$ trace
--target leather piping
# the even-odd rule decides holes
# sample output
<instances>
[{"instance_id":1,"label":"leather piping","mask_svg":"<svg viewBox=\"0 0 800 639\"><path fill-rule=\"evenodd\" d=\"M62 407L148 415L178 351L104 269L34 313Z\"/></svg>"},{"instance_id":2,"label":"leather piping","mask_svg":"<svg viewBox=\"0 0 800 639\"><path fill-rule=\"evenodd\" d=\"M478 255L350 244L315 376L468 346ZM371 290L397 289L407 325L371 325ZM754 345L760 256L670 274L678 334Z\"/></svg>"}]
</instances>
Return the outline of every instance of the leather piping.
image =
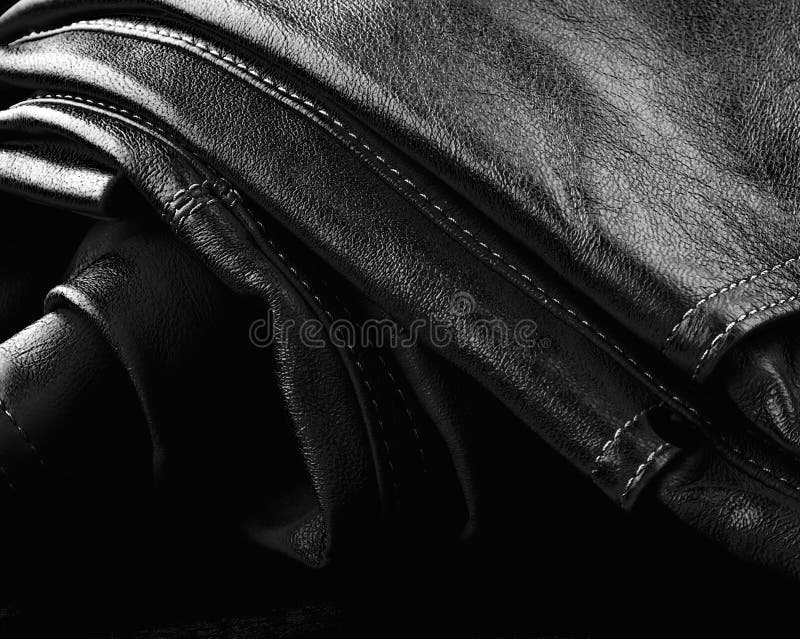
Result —
<instances>
[{"instance_id":1,"label":"leather piping","mask_svg":"<svg viewBox=\"0 0 800 639\"><path fill-rule=\"evenodd\" d=\"M650 405L634 415L615 431L611 438L603 445L600 452L595 459L592 474L597 474L600 465L604 456L611 448L620 436L634 425L637 421L643 417L650 411L663 404L663 401Z\"/></svg>"}]
</instances>

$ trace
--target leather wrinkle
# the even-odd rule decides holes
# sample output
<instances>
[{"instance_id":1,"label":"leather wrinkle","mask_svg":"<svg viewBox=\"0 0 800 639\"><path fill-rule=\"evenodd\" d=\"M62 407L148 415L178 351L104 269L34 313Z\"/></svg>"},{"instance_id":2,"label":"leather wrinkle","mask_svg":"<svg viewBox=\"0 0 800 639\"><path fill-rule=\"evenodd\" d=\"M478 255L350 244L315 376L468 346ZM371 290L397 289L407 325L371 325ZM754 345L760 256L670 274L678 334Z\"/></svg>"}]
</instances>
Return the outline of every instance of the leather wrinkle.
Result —
<instances>
[{"instance_id":1,"label":"leather wrinkle","mask_svg":"<svg viewBox=\"0 0 800 639\"><path fill-rule=\"evenodd\" d=\"M393 453L387 437L383 414L378 401L377 394L369 380L363 364L351 346L347 344L355 369L359 372L361 385L366 389L375 417L387 457L387 465L390 471L395 497L399 495L400 484L396 478L397 470L393 461ZM154 129L151 134L157 133L157 138L164 136L172 147L181 150L184 155L192 155L189 151L180 147L175 141L170 139L165 131L151 122L126 109L80 96L61 94L46 94L18 103L15 107L26 103L56 99L63 102L75 102L79 105L89 105L98 109L107 109L120 115L133 117L141 127ZM234 197L234 204L240 204L253 217L243 203L240 195L223 177L215 180L206 180L201 183L193 183L173 194L164 205L165 211L187 195L191 198L185 206L202 197L202 189L224 184ZM404 413L408 419L423 466L423 470L427 471L426 457L422 446L421 437L410 409L407 405L408 400L388 366L382 355L379 360L387 376L395 387L395 391L404 403ZM297 280L308 292L317 303L321 312L333 323L334 317L308 282L291 263L285 255L276 245L272 239L264 235L264 239ZM193 214L208 204L222 200L209 199L198 203L186 214L172 221L171 226L181 226ZM340 298L336 296L338 301L347 315L352 318L352 314L344 305ZM203 164L199 158L192 156L198 164ZM256 223L263 228L261 222Z\"/></svg>"},{"instance_id":2,"label":"leather wrinkle","mask_svg":"<svg viewBox=\"0 0 800 639\"><path fill-rule=\"evenodd\" d=\"M702 420L698 411L685 400L669 390L655 376L602 331L557 298L550 295L524 270L508 260L446 212L408 178L356 134L348 129L326 109L322 108L300 95L275 82L241 59L221 52L197 39L179 33L175 31L110 19L78 21L66 26L33 33L13 41L9 46L57 35L66 31L83 30L95 31L124 36L131 32L163 44L170 41L184 49L191 48L211 57L225 67L229 65L271 88L302 109L310 109L341 130L373 158L386 167L389 173L382 176L393 187L442 228L453 227L464 237L457 240L468 246L477 247L477 251L497 260L512 273L501 273L543 307L560 319L578 323L615 352L630 366L642 375L661 392L686 411L695 419ZM411 187L422 202L409 197L404 184ZM340 139L344 142L352 150L351 142ZM441 216L447 221L446 225L440 221ZM493 262L489 261L491 267L498 270ZM525 283L520 283L517 277L521 278Z\"/></svg>"}]
</instances>

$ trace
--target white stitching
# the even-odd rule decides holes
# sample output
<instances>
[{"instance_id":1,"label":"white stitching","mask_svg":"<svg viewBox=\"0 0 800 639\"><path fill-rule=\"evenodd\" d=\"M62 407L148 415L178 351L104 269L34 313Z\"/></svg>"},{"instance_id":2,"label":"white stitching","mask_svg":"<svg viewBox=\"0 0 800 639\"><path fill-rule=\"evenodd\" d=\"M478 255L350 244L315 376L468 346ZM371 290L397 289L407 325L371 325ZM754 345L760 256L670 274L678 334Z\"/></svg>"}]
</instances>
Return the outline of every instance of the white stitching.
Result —
<instances>
[{"instance_id":1,"label":"white stitching","mask_svg":"<svg viewBox=\"0 0 800 639\"><path fill-rule=\"evenodd\" d=\"M346 348L349 350L354 363L359 371L361 380L368 393L369 400L373 407L382 442L386 451L387 461L395 497L399 496L399 484L396 469L393 462L393 455L389 444L385 426L375 393L367 378L366 372L360 359L349 342L345 341ZM273 240L264 233L262 237L270 246L274 252L319 305L331 324L335 321L331 313L311 287L307 280L299 275L295 267L293 267L286 257L276 245ZM346 313L350 315L349 309L342 305ZM263 225L257 222L258 226L263 230ZM236 202L241 203L240 199Z\"/></svg>"},{"instance_id":2,"label":"white stitching","mask_svg":"<svg viewBox=\"0 0 800 639\"><path fill-rule=\"evenodd\" d=\"M786 260L780 263L720 288L703 298L693 307L686 311L682 317L670 332L663 345L662 350L667 347L676 334L681 325L690 317L694 315L704 305L711 300L736 288L749 283L768 274L789 266L794 263L800 261L800 255Z\"/></svg>"},{"instance_id":3,"label":"white stitching","mask_svg":"<svg viewBox=\"0 0 800 639\"><path fill-rule=\"evenodd\" d=\"M772 309L776 307L796 301L800 296L796 294L786 298L758 307L754 308L739 316L727 325L724 330L715 336L709 345L702 354L696 365L692 375L693 380L697 378L701 368L706 360L718 345L723 342L735 327L742 322L756 314Z\"/></svg>"},{"instance_id":4,"label":"white stitching","mask_svg":"<svg viewBox=\"0 0 800 639\"><path fill-rule=\"evenodd\" d=\"M595 459L594 463L594 467L591 472L595 475L599 470L599 466L606 453L613 445L616 440L626 431L630 428L649 411L663 405L663 402L659 402L645 408L626 421L626 422L615 431L613 435L603 446L600 452Z\"/></svg>"},{"instance_id":5,"label":"white stitching","mask_svg":"<svg viewBox=\"0 0 800 639\"><path fill-rule=\"evenodd\" d=\"M15 104L7 108L15 108L39 100L52 99L71 100L107 109L130 117L166 137L170 136L161 128L144 118L126 109L107 104L103 102L68 94L46 94L32 97ZM190 189L200 185L193 185L182 191ZM176 198L183 193L180 192L174 196Z\"/></svg>"},{"instance_id":6,"label":"white stitching","mask_svg":"<svg viewBox=\"0 0 800 639\"><path fill-rule=\"evenodd\" d=\"M354 364L359 372L359 376L363 385L367 391L367 395L374 412L381 438L386 454L387 465L395 497L397 498L400 489L395 466L393 460L393 454L388 439L385 426L373 387L367 379L367 375L362 363L350 344L346 342L346 347L350 352ZM278 257L318 304L320 308L331 324L335 321L332 314L324 304L321 299L314 291L308 281L299 274L297 269L291 264L286 256L277 246L271 238L267 236L263 226L260 222L255 222L263 232L262 237L269 245ZM239 204L247 210L237 191L231 188L235 198L232 204ZM203 185L193 185L184 190L186 192ZM225 182L224 178L213 182L214 186L221 182ZM172 198L173 202L183 193L179 192ZM350 311L342 304L343 309L350 316ZM186 219L199 207L195 207L192 212L182 219Z\"/></svg>"},{"instance_id":7,"label":"white stitching","mask_svg":"<svg viewBox=\"0 0 800 639\"><path fill-rule=\"evenodd\" d=\"M638 484L644 476L647 470L661 453L671 446L671 444L665 442L652 451L631 477L627 483L625 488L620 497L620 501L624 501L630 493Z\"/></svg>"}]
</instances>

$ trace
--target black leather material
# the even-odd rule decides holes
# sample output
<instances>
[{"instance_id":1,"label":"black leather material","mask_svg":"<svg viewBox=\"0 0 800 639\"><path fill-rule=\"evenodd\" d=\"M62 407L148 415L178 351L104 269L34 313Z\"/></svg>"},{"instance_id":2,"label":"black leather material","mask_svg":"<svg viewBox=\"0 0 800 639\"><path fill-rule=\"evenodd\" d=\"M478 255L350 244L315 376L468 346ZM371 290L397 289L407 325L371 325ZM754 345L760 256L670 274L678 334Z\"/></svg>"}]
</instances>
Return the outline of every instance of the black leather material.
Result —
<instances>
[{"instance_id":1,"label":"black leather material","mask_svg":"<svg viewBox=\"0 0 800 639\"><path fill-rule=\"evenodd\" d=\"M629 2L355 3L22 0L0 22L0 76L24 95L0 114L2 187L61 208L102 218L78 249L66 278L52 281L44 319L10 341L38 339L63 354L53 317L79 317L91 375L113 364L125 371L142 408L153 446L155 493L191 520L225 522L254 542L314 566L395 543L453 542L493 523L492 504L503 490L525 498L560 487L493 483L489 451L523 428L544 440L623 509L655 499L691 527L747 559L800 576L796 545L800 519L794 314L798 307L797 157L793 33L797 20L795 3ZM52 414L9 418L21 439L2 448L11 485L28 481L33 450L48 452ZM0 377L9 414L45 380L71 406L83 406L84 385L56 384L33 362L23 366L32 382ZM386 344L372 331L376 319L418 339ZM313 347L298 328L315 323L323 340ZM261 331L280 336L260 349ZM342 326L359 337L338 340Z\"/></svg>"}]
</instances>

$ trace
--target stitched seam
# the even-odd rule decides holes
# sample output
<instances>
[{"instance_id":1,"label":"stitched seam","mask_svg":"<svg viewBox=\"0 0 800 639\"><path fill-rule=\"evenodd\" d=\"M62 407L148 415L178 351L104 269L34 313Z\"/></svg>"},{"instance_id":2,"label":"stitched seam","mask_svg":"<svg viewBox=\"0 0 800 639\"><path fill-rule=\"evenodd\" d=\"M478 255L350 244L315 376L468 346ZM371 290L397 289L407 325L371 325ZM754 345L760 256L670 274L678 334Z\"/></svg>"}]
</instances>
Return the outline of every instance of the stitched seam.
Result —
<instances>
[{"instance_id":1,"label":"stitched seam","mask_svg":"<svg viewBox=\"0 0 800 639\"><path fill-rule=\"evenodd\" d=\"M178 215L179 210L168 204L166 205L163 217L173 228L181 228L187 220L200 210L213 203L219 203L218 199L212 198L208 199L207 194L202 194L190 197L180 208L185 208L192 204L192 208L183 214ZM198 202L204 195L207 199Z\"/></svg>"},{"instance_id":2,"label":"stitched seam","mask_svg":"<svg viewBox=\"0 0 800 639\"><path fill-rule=\"evenodd\" d=\"M445 213L440 206L432 202L430 196L418 189L415 183L390 164L354 133L348 130L343 123L328 112L307 99L290 91L281 85L266 77L241 60L205 45L201 42L173 31L112 20L98 20L94 21L79 21L65 27L49 31L35 32L12 43L16 44L24 41L83 27L107 26L129 31L154 34L186 43L220 60L233 65L280 93L293 102L306 106L342 130L345 134L356 142L373 157L386 166L388 170L404 183L411 187L419 197L425 201L426 206L434 209L468 238L468 241L478 246L526 281L528 286L537 292L545 299L537 301L544 307L551 303L557 306L615 351L630 365L663 393L694 416L699 416L698 411L671 392L621 347L558 299L551 296L534 281L532 277L475 236L470 230L462 227L456 219Z\"/></svg>"},{"instance_id":3,"label":"stitched seam","mask_svg":"<svg viewBox=\"0 0 800 639\"><path fill-rule=\"evenodd\" d=\"M700 308L713 299L739 287L750 283L761 277L776 271L780 270L800 261L800 256L789 259L732 283L722 287L711 293L702 299L693 307L686 311L682 317L670 332L663 345L662 350L668 346L671 341L676 335L678 330L686 320L698 312Z\"/></svg>"},{"instance_id":4,"label":"stitched seam","mask_svg":"<svg viewBox=\"0 0 800 639\"><path fill-rule=\"evenodd\" d=\"M695 367L692 376L692 380L696 379L705 361L717 347L724 342L736 326L755 315L777 307L783 305L793 302L799 299L800 295L796 294L789 297L758 307L752 309L742 314L730 323L718 334L714 337L709 345L702 354Z\"/></svg>"},{"instance_id":5,"label":"stitched seam","mask_svg":"<svg viewBox=\"0 0 800 639\"><path fill-rule=\"evenodd\" d=\"M766 466L761 462L757 461L749 456L740 449L729 442L728 445L733 452L737 454L743 459L793 490L794 491L800 493L800 487L788 479L771 468Z\"/></svg>"},{"instance_id":6,"label":"stitched seam","mask_svg":"<svg viewBox=\"0 0 800 639\"><path fill-rule=\"evenodd\" d=\"M640 482L649 468L655 461L667 448L671 447L671 444L665 442L653 450L642 464L637 469L627 483L625 488L620 497L620 501L623 502L631 492Z\"/></svg>"},{"instance_id":7,"label":"stitched seam","mask_svg":"<svg viewBox=\"0 0 800 639\"><path fill-rule=\"evenodd\" d=\"M403 407L404 413L415 440L417 449L424 472L428 473L428 465L417 423L411 411L408 399L401 385L392 372L384 357L379 353L377 357L394 388L394 392L398 395L400 401Z\"/></svg>"},{"instance_id":8,"label":"stitched seam","mask_svg":"<svg viewBox=\"0 0 800 639\"><path fill-rule=\"evenodd\" d=\"M361 359L349 343L345 342L346 347L350 353L351 357L359 372L361 380L368 393L369 400L373 408L381 437L387 457L387 465L389 469L393 487L396 497L399 493L399 484L397 478L397 471L392 460L393 456L387 435L387 431L377 399L377 394L370 383ZM257 219L256 223L262 232L262 238L269 244L273 251L319 305L331 324L335 321L332 315L320 298L314 291L306 279L301 276L285 255L277 246L271 238L267 236L264 225ZM238 191L231 187L234 198L233 204L240 204L253 217L245 205ZM346 315L352 318L352 313L342 300L337 297L338 302ZM385 369L392 379L391 374ZM424 460L424 453L421 452Z\"/></svg>"},{"instance_id":9,"label":"stitched seam","mask_svg":"<svg viewBox=\"0 0 800 639\"><path fill-rule=\"evenodd\" d=\"M4 399L0 398L0 409L6 416L17 431L28 449L34 456L43 467L44 465L44 461L37 448L32 441L25 429L23 429L7 405Z\"/></svg>"},{"instance_id":10,"label":"stitched seam","mask_svg":"<svg viewBox=\"0 0 800 639\"><path fill-rule=\"evenodd\" d=\"M613 435L603 446L600 452L595 459L592 474L598 474L600 463L605 455L610 449L621 435L629 429L645 415L649 411L664 404L662 402L658 402L647 407L639 412L629 419L615 431Z\"/></svg>"}]
</instances>

